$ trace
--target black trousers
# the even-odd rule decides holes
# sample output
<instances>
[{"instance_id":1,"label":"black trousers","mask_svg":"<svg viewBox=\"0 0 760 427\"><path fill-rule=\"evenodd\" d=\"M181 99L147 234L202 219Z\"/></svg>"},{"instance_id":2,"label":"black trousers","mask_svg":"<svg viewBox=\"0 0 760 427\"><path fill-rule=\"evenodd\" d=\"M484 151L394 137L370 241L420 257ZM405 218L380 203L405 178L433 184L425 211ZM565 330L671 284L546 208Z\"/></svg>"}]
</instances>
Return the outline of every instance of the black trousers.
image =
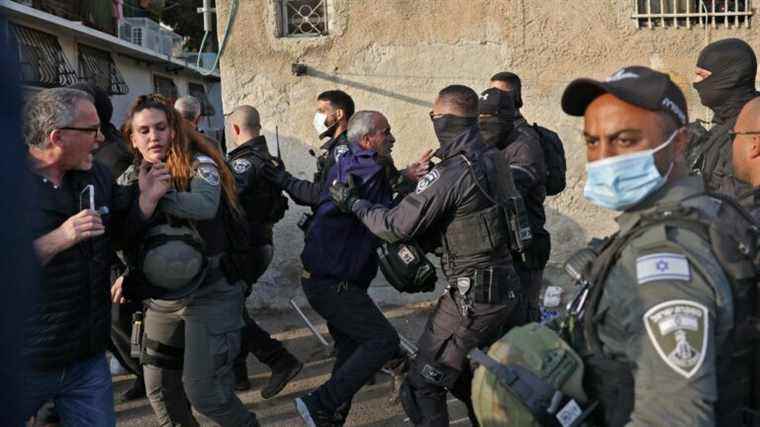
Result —
<instances>
[{"instance_id":1,"label":"black trousers","mask_svg":"<svg viewBox=\"0 0 760 427\"><path fill-rule=\"evenodd\" d=\"M287 352L280 341L272 338L270 334L259 326L250 316L244 306L243 313L244 328L241 331L242 337L241 350L235 361L235 365L244 364L248 353L252 353L260 362L270 366L276 363L281 356Z\"/></svg>"},{"instance_id":2,"label":"black trousers","mask_svg":"<svg viewBox=\"0 0 760 427\"><path fill-rule=\"evenodd\" d=\"M468 414L473 426L478 426L471 398L471 386L473 373L466 355L473 349L487 347L504 334L509 328L526 323L528 319L527 301L524 295L518 294L516 298L500 305L482 304L473 304L471 313L465 317L462 312L462 296L451 288L447 293L441 296L419 340L419 354L412 364L404 386L410 391L414 403L404 402L407 414L416 425L428 427L443 427L449 425L446 397L448 390L468 407ZM407 406L414 406L417 413L410 413Z\"/></svg>"},{"instance_id":3,"label":"black trousers","mask_svg":"<svg viewBox=\"0 0 760 427\"><path fill-rule=\"evenodd\" d=\"M334 279L302 279L302 286L309 303L327 322L328 329L335 343L337 355L330 379L319 388L317 393L324 407L330 411L344 411L360 388L388 361L399 352L399 340L397 332L367 294L368 284L364 286L339 282Z\"/></svg>"}]
</instances>

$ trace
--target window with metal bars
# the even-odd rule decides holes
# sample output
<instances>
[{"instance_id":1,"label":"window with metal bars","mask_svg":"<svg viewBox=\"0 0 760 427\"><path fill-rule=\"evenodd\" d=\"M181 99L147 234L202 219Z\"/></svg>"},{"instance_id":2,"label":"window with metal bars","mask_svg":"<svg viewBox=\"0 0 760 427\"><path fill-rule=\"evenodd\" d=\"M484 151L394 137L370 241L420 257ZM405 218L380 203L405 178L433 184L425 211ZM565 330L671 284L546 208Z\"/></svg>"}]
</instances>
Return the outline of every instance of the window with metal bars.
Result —
<instances>
[{"instance_id":1,"label":"window with metal bars","mask_svg":"<svg viewBox=\"0 0 760 427\"><path fill-rule=\"evenodd\" d=\"M204 85L196 83L188 82L188 94L198 99L201 103L201 116L212 116L216 113L213 106L209 100Z\"/></svg>"},{"instance_id":2,"label":"window with metal bars","mask_svg":"<svg viewBox=\"0 0 760 427\"><path fill-rule=\"evenodd\" d=\"M633 17L636 21L639 28L671 27L680 28L690 28L694 26L718 28L749 28L752 15L751 0L634 0L636 12Z\"/></svg>"},{"instance_id":3,"label":"window with metal bars","mask_svg":"<svg viewBox=\"0 0 760 427\"><path fill-rule=\"evenodd\" d=\"M277 6L279 26L279 35L282 37L309 37L328 35L327 6L327 0L277 0Z\"/></svg>"},{"instance_id":4,"label":"window with metal bars","mask_svg":"<svg viewBox=\"0 0 760 427\"><path fill-rule=\"evenodd\" d=\"M79 54L78 56L79 74L80 80L94 84L112 95L123 95L129 93L129 88L109 52L84 45L78 45Z\"/></svg>"},{"instance_id":5,"label":"window with metal bars","mask_svg":"<svg viewBox=\"0 0 760 427\"><path fill-rule=\"evenodd\" d=\"M52 87L67 86L77 82L77 74L68 62L56 37L50 34L12 23L8 25L11 34L15 39L18 49L18 58L21 70L21 79L23 84L48 88Z\"/></svg>"},{"instance_id":6,"label":"window with metal bars","mask_svg":"<svg viewBox=\"0 0 760 427\"><path fill-rule=\"evenodd\" d=\"M178 96L178 92L177 87L173 80L170 78L158 75L154 75L154 92L159 94L169 99L172 104L175 102Z\"/></svg>"}]
</instances>

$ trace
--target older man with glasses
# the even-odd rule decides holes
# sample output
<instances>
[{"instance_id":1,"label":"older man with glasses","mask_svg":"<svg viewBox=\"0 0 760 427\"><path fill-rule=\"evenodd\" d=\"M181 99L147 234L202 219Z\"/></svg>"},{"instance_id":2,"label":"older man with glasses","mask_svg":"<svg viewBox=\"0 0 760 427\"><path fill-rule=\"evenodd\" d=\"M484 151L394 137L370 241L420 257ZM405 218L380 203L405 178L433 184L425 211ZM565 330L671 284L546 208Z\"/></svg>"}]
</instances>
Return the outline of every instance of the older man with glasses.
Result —
<instances>
[{"instance_id":1,"label":"older man with glasses","mask_svg":"<svg viewBox=\"0 0 760 427\"><path fill-rule=\"evenodd\" d=\"M33 96L26 105L23 130L28 152L28 166L34 176L32 192L36 199L30 215L34 246L41 269L40 287L23 322L24 344L21 351L28 367L22 392L24 417L31 418L45 401L53 400L64 425L91 426L113 426L115 422L110 374L105 355L109 334L109 310L110 268L114 258L111 243L120 234L137 235L154 211L158 201L169 188L169 174L141 167L139 187L119 187L112 180L110 171L104 166L93 162L93 152L103 140L98 116L91 95L75 89L57 88L42 91Z\"/></svg>"}]
</instances>

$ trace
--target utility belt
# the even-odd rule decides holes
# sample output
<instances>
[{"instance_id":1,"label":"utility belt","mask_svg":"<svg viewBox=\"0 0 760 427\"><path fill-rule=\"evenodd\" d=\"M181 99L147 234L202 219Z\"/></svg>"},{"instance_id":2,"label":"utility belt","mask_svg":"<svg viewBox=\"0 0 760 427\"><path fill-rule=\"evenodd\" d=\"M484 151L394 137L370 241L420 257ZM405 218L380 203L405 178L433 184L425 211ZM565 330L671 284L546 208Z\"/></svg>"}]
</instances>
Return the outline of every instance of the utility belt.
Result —
<instances>
[{"instance_id":1,"label":"utility belt","mask_svg":"<svg viewBox=\"0 0 760 427\"><path fill-rule=\"evenodd\" d=\"M517 298L522 292L519 279L514 270L503 268L492 268L477 270L472 274L449 278L448 289L459 294L464 302L462 310L464 316L469 315L472 309L472 304L502 305Z\"/></svg>"}]
</instances>

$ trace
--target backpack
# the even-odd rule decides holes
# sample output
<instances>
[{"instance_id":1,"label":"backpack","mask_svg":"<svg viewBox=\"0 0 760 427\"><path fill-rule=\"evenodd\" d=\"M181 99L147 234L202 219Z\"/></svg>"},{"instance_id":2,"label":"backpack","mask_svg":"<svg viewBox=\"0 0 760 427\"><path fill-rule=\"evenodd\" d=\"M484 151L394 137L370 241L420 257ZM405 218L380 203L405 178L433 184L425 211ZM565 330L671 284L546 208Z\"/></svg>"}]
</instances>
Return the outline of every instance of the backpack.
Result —
<instances>
[{"instance_id":1,"label":"backpack","mask_svg":"<svg viewBox=\"0 0 760 427\"><path fill-rule=\"evenodd\" d=\"M562 142L558 134L553 131L534 123L532 126L538 135L542 146L546 167L546 191L547 195L552 196L556 195L563 191L566 187L566 173L567 169L565 153Z\"/></svg>"}]
</instances>

